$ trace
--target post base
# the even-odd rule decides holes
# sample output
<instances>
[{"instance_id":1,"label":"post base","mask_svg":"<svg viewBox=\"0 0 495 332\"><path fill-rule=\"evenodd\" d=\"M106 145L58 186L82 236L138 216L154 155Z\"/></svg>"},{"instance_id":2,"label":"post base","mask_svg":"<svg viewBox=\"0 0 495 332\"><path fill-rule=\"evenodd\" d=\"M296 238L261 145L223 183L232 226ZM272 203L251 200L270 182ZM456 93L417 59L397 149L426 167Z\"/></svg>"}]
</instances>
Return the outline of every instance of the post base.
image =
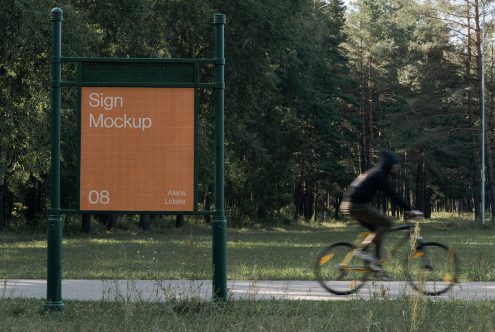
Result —
<instances>
[{"instance_id":1,"label":"post base","mask_svg":"<svg viewBox=\"0 0 495 332\"><path fill-rule=\"evenodd\" d=\"M61 301L46 301L44 305L44 309L48 311L63 311L64 309L64 303Z\"/></svg>"},{"instance_id":2,"label":"post base","mask_svg":"<svg viewBox=\"0 0 495 332\"><path fill-rule=\"evenodd\" d=\"M212 278L213 288L212 287L213 292L212 297L215 302L225 303L227 300L227 268L226 235L226 230L227 222L225 216L224 211L220 210L215 210L212 226L213 233L212 246L212 252L213 274Z\"/></svg>"}]
</instances>

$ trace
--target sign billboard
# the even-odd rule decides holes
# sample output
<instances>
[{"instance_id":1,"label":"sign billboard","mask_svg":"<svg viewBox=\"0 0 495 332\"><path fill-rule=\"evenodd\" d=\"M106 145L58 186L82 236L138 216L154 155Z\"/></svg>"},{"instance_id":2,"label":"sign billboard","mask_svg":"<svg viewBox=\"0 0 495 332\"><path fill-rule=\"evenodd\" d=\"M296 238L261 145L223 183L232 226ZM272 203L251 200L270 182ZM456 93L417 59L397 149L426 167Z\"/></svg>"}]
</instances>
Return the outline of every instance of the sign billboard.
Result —
<instances>
[{"instance_id":1,"label":"sign billboard","mask_svg":"<svg viewBox=\"0 0 495 332\"><path fill-rule=\"evenodd\" d=\"M194 162L195 154L195 119L194 88L109 87L81 87L81 132L80 171L80 210L87 211L193 211L195 192Z\"/></svg>"}]
</instances>

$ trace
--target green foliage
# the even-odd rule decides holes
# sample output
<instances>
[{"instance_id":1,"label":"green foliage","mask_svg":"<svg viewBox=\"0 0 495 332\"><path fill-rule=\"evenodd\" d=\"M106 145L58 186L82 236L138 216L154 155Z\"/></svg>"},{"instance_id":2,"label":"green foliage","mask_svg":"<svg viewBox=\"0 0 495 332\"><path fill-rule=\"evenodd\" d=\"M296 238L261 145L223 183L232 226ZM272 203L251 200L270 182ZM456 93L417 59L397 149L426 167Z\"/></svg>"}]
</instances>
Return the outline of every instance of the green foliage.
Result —
<instances>
[{"instance_id":1,"label":"green foliage","mask_svg":"<svg viewBox=\"0 0 495 332\"><path fill-rule=\"evenodd\" d=\"M355 110L359 115L363 124L361 135L368 146L363 145L361 149L371 148L371 152L386 148L397 151L403 158L405 167L401 181L407 197L409 191L415 192L413 201L420 208L449 200L470 200L473 195L473 176L479 176L471 171L472 156L477 154L477 147L472 145L468 113L466 108L465 67L464 60L458 56L462 51L452 39L452 31L449 26L449 20L438 19L443 15L442 9L431 4L399 0L361 1L357 9L350 14L348 32L350 39L346 46L350 59L352 71L360 80L361 88L355 91L361 93L359 107Z\"/></svg>"},{"instance_id":2,"label":"green foliage","mask_svg":"<svg viewBox=\"0 0 495 332\"><path fill-rule=\"evenodd\" d=\"M63 55L69 56L140 57L186 57L209 58L213 56L213 14L219 12L227 14L226 36L226 203L228 219L234 223L280 219L320 220L324 214L335 213L343 190L358 172L371 166L376 152L383 148L395 149L404 157L404 171L398 185L411 200L420 200L421 190L430 194L427 204L450 200L471 201L472 191L470 130L465 108L464 63L446 22L437 18L444 9L419 1L393 0L359 1L349 11L341 0L321 1L298 0L282 1L155 0L137 1L110 1L78 0L63 3ZM51 28L49 13L55 3L47 0L2 0L0 18L5 27L0 33L0 227L6 225L14 210L32 220L45 212L49 188L50 58ZM74 111L76 94L72 88L64 88L62 106L62 206L73 209L77 198L77 115ZM213 97L211 91L200 91L199 199L205 209L211 208L213 195ZM207 82L212 80L213 68L205 65L200 74ZM64 76L74 75L74 68L64 65ZM416 170L426 160L426 168L422 174ZM487 85L493 84L493 71ZM414 186L419 179L424 183Z\"/></svg>"}]
</instances>

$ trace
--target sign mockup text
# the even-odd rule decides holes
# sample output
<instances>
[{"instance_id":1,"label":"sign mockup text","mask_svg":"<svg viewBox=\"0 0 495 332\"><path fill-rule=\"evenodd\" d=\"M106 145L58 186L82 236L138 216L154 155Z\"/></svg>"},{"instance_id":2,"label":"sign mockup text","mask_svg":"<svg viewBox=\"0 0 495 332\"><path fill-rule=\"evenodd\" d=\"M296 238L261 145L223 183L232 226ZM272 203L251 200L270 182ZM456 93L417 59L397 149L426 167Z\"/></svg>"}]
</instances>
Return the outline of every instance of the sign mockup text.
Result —
<instances>
[{"instance_id":1,"label":"sign mockup text","mask_svg":"<svg viewBox=\"0 0 495 332\"><path fill-rule=\"evenodd\" d=\"M81 94L81 145L80 176L80 210L93 211L192 211L194 207L194 88L142 88L120 87L83 87Z\"/></svg>"}]
</instances>

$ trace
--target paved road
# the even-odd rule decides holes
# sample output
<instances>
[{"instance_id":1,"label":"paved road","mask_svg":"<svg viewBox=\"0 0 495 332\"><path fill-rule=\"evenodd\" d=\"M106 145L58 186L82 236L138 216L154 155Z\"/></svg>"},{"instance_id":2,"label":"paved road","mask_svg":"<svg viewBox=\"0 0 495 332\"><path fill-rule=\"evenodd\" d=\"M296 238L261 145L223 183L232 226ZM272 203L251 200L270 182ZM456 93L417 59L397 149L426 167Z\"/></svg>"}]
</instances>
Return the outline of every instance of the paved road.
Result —
<instances>
[{"instance_id":1,"label":"paved road","mask_svg":"<svg viewBox=\"0 0 495 332\"><path fill-rule=\"evenodd\" d=\"M211 300L211 280L164 280L158 281L136 280L131 281L121 280L62 280L62 300L80 300L89 301L96 300L119 301L163 301L173 298L182 299L194 297L204 299ZM234 299L253 299L258 300L267 299L306 300L344 300L360 298L364 299L375 298L387 298L391 299L417 294L403 282L370 282L356 294L348 296L336 296L325 291L317 282L311 281L228 281L229 295ZM29 298L46 299L46 280L0 280L0 298ZM495 282L465 282L457 285L446 294L431 298L444 300L453 299L484 300L495 300Z\"/></svg>"}]
</instances>

